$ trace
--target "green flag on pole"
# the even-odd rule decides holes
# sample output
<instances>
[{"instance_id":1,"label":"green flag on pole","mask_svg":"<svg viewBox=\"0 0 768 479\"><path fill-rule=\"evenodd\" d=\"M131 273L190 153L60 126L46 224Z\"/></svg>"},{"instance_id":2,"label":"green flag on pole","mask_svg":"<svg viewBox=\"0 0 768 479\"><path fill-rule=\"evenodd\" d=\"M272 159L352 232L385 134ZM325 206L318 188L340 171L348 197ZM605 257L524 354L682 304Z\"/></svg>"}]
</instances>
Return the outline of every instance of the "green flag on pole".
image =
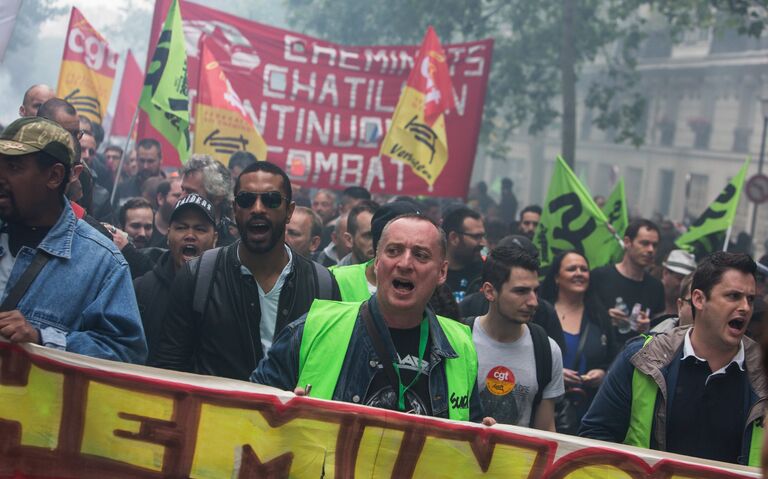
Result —
<instances>
[{"instance_id":1,"label":"green flag on pole","mask_svg":"<svg viewBox=\"0 0 768 479\"><path fill-rule=\"evenodd\" d=\"M626 229L629 223L628 216L628 212L623 177L618 181L602 209L607 218L609 223L613 228L618 238L623 238ZM612 262L618 262L622 259L624 252L622 243L616 241L614 248L614 252L612 256Z\"/></svg>"},{"instance_id":2,"label":"green flag on pole","mask_svg":"<svg viewBox=\"0 0 768 479\"><path fill-rule=\"evenodd\" d=\"M719 195L693 223L687 232L679 237L674 243L679 247L691 251L698 259L714 251L722 250L727 239L727 233L733 222L738 206L748 167L751 159L747 158L736 176L732 178Z\"/></svg>"},{"instance_id":3,"label":"green flag on pole","mask_svg":"<svg viewBox=\"0 0 768 479\"><path fill-rule=\"evenodd\" d=\"M178 0L174 0L170 7L149 67L145 79L139 104L140 108L146 112L150 122L177 150L182 164L188 159L190 146L189 127L190 120L187 75L187 59L184 35Z\"/></svg>"},{"instance_id":4,"label":"green flag on pole","mask_svg":"<svg viewBox=\"0 0 768 479\"><path fill-rule=\"evenodd\" d=\"M542 273L545 273L554 256L562 251L575 250L584 254L593 269L611 262L613 249L618 240L609 229L607 217L595 203L588 191L560 156L556 162L539 225L534 236L534 243L540 251Z\"/></svg>"}]
</instances>

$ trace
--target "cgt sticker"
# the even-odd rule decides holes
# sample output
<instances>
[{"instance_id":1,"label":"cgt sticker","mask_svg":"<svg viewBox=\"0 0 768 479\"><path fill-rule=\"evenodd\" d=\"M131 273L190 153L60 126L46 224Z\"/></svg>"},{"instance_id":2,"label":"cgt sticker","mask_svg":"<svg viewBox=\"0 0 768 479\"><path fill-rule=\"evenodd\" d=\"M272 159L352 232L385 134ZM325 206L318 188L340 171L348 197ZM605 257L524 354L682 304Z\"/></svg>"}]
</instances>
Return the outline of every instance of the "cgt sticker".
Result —
<instances>
[{"instance_id":1,"label":"cgt sticker","mask_svg":"<svg viewBox=\"0 0 768 479\"><path fill-rule=\"evenodd\" d=\"M490 370L486 378L486 386L489 392L498 396L503 396L508 394L514 390L516 383L514 373L509 369L503 366L496 366Z\"/></svg>"}]
</instances>

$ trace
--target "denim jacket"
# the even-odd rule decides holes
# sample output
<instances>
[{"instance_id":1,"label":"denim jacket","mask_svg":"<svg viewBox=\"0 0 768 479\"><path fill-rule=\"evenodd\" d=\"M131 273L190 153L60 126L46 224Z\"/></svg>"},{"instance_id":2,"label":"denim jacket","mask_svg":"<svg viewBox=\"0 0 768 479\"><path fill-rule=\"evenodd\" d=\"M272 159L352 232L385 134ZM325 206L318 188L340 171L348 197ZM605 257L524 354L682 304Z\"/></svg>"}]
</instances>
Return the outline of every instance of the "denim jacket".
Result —
<instances>
[{"instance_id":1,"label":"denim jacket","mask_svg":"<svg viewBox=\"0 0 768 479\"><path fill-rule=\"evenodd\" d=\"M147 347L136 300L127 263L114 244L84 221L76 219L68 200L57 222L37 247L51 256L16 307L31 325L40 331L41 343L45 346L99 358L143 364L146 359ZM37 250L24 246L19 251L2 297L6 297L31 263Z\"/></svg>"},{"instance_id":2,"label":"denim jacket","mask_svg":"<svg viewBox=\"0 0 768 479\"><path fill-rule=\"evenodd\" d=\"M381 369L380 360L359 314L358 315L332 400L361 404L376 373ZM306 314L284 328L276 338L266 357L262 359L250 378L250 381L291 391L298 386L299 366L299 355L304 325L307 316ZM430 368L428 372L432 414L436 417L448 418L448 387L443 359L458 357L443 332L435 315L431 310L427 308L426 313L430 328L430 342L429 346ZM476 383L470 398L470 419L474 422L480 422L483 416ZM375 295L370 298L372 316L376 326L383 334L387 328L382 319Z\"/></svg>"}]
</instances>

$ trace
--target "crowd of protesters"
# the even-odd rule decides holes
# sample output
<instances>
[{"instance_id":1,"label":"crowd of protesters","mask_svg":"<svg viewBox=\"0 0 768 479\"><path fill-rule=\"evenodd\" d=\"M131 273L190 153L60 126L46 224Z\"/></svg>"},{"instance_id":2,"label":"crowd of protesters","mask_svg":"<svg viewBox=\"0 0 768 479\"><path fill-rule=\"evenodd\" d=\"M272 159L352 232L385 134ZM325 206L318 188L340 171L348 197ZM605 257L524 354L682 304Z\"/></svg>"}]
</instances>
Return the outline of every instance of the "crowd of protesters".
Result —
<instances>
[{"instance_id":1,"label":"crowd of protesters","mask_svg":"<svg viewBox=\"0 0 768 479\"><path fill-rule=\"evenodd\" d=\"M193 155L180 170L164 168L160 142L140 138L130 152L103 143L103 131L43 85L35 85L24 95L19 118L0 133L0 285L3 289L0 335L14 342L30 342L90 356L260 383L304 395L445 418L537 428L722 461L755 465L762 440L763 405L768 393L757 342L765 309L765 275L746 251L714 253L701 259L672 246L678 229L669 222L632 219L623 237L624 256L618 263L592 268L583 251L561 251L543 277L533 237L543 212L537 204L519 208L511 180L503 178L498 204L480 182L466 201L372 194L360 185L338 192L297 187L280 167L245 152L234 153L226 166L205 155Z\"/></svg>"}]
</instances>

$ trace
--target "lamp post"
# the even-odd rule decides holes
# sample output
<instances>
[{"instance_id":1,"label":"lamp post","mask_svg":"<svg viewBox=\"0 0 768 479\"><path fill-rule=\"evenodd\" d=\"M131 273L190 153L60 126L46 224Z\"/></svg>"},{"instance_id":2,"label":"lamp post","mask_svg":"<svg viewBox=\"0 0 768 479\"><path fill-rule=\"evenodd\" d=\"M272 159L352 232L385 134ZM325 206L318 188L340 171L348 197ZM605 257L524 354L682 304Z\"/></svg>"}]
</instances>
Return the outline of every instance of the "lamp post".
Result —
<instances>
[{"instance_id":1,"label":"lamp post","mask_svg":"<svg viewBox=\"0 0 768 479\"><path fill-rule=\"evenodd\" d=\"M761 103L761 110L763 121L763 127L762 132L760 153L758 165L758 174L762 174L763 170L765 153L766 139L766 135L768 127L768 98L764 97L760 99ZM753 209L750 232L750 236L754 242L756 228L758 205L759 204L755 203Z\"/></svg>"}]
</instances>

